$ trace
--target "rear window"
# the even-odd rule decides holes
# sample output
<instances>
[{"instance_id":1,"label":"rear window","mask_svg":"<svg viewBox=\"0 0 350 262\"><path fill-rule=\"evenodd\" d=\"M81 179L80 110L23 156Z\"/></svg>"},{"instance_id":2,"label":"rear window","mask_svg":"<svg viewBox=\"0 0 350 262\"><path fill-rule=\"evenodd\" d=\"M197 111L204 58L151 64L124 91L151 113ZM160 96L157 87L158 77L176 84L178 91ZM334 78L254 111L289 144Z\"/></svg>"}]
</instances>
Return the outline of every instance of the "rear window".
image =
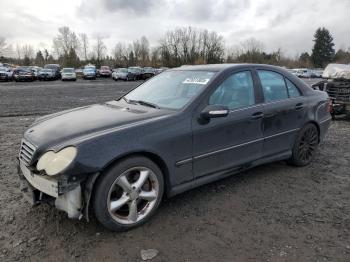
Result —
<instances>
[{"instance_id":1,"label":"rear window","mask_svg":"<svg viewBox=\"0 0 350 262\"><path fill-rule=\"evenodd\" d=\"M261 84L265 100L265 102L269 102L274 101L286 99L288 98L288 94L284 79L282 75L275 72L263 70L258 70L258 74L260 79Z\"/></svg>"}]
</instances>

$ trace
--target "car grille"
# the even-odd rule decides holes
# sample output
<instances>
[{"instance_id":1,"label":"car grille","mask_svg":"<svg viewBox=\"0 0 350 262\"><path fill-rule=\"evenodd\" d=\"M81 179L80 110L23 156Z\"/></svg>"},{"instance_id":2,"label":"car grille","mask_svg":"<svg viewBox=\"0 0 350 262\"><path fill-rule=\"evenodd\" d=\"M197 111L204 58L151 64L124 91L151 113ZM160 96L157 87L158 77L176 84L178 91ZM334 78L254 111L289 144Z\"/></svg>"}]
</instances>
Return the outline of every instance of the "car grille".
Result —
<instances>
[{"instance_id":1,"label":"car grille","mask_svg":"<svg viewBox=\"0 0 350 262\"><path fill-rule=\"evenodd\" d=\"M346 101L350 101L350 88L346 88L332 87L327 87L327 92L330 97L335 99L337 100Z\"/></svg>"},{"instance_id":2,"label":"car grille","mask_svg":"<svg viewBox=\"0 0 350 262\"><path fill-rule=\"evenodd\" d=\"M33 156L36 149L36 147L28 142L29 141L23 140L22 139L21 146L19 155L19 159L24 162L27 166L30 165Z\"/></svg>"}]
</instances>

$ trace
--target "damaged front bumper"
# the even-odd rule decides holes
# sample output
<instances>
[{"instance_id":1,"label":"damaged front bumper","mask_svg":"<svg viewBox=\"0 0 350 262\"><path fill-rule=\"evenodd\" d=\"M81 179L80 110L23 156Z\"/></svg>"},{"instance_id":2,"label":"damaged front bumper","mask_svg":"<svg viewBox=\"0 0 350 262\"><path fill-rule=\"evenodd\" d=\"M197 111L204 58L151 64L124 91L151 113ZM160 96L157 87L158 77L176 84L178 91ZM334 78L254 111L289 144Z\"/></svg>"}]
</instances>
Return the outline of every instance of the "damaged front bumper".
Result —
<instances>
[{"instance_id":1,"label":"damaged front bumper","mask_svg":"<svg viewBox=\"0 0 350 262\"><path fill-rule=\"evenodd\" d=\"M44 176L33 173L25 164L19 161L18 166L18 173L21 185L20 189L25 197L33 206L45 202L55 206L58 209L66 212L69 218L74 218L79 219L83 217L83 198L82 189L80 183L68 184L63 180L59 180L54 177Z\"/></svg>"}]
</instances>

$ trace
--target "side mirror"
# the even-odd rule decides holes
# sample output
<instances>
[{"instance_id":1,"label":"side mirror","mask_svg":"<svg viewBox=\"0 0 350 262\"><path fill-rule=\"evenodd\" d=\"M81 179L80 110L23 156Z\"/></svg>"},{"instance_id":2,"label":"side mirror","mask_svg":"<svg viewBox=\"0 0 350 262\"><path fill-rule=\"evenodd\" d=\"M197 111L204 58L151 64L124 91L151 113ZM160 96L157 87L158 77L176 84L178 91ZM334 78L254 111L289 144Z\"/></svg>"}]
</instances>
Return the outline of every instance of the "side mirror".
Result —
<instances>
[{"instance_id":1,"label":"side mirror","mask_svg":"<svg viewBox=\"0 0 350 262\"><path fill-rule=\"evenodd\" d=\"M229 113L229 109L227 106L219 105L208 105L208 106L204 108L200 115L201 118L204 119L208 120L212 118L226 117Z\"/></svg>"}]
</instances>

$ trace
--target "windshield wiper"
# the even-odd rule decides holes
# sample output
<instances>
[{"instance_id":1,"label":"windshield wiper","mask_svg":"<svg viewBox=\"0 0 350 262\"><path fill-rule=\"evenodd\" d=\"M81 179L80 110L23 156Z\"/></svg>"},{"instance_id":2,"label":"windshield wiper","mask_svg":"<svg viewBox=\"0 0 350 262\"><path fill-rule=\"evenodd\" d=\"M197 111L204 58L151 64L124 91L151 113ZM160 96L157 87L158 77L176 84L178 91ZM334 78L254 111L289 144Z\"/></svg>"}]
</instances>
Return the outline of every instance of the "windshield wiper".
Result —
<instances>
[{"instance_id":1,"label":"windshield wiper","mask_svg":"<svg viewBox=\"0 0 350 262\"><path fill-rule=\"evenodd\" d=\"M150 107L159 109L160 107L157 105L153 103L141 100L127 100L127 102L140 104L141 105Z\"/></svg>"}]
</instances>

